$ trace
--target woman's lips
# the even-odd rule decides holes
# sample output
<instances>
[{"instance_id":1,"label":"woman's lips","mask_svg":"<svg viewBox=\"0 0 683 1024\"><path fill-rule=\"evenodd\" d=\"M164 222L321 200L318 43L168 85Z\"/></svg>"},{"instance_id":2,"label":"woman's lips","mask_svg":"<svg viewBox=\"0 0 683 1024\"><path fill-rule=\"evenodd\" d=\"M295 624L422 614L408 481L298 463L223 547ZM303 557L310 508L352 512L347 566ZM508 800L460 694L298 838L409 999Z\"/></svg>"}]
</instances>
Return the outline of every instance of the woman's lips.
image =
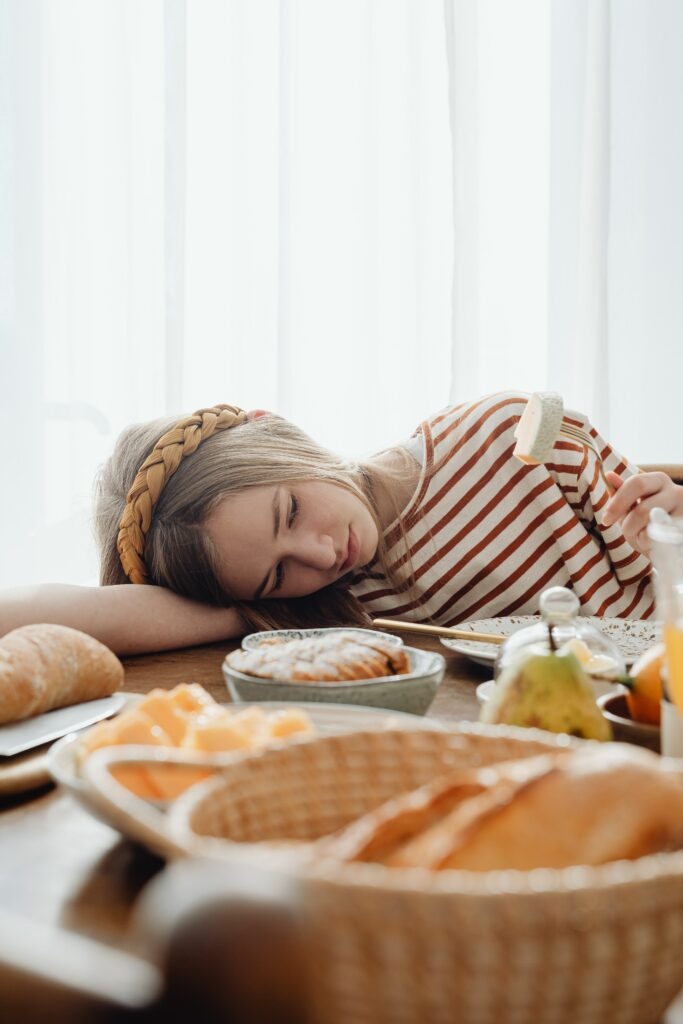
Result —
<instances>
[{"instance_id":1,"label":"woman's lips","mask_svg":"<svg viewBox=\"0 0 683 1024\"><path fill-rule=\"evenodd\" d=\"M348 543L346 557L339 571L342 576L352 569L358 557L360 545L352 529L349 527Z\"/></svg>"}]
</instances>

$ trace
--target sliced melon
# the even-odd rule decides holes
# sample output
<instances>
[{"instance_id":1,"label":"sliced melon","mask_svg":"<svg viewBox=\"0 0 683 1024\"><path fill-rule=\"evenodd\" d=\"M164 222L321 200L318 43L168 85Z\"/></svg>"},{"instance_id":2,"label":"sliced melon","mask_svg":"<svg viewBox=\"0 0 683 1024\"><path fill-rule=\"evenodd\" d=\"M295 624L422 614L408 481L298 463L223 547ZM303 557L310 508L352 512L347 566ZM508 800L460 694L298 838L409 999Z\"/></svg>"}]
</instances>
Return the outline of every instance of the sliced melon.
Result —
<instances>
[{"instance_id":1,"label":"sliced melon","mask_svg":"<svg viewBox=\"0 0 683 1024\"><path fill-rule=\"evenodd\" d=\"M259 706L232 711L219 704L199 684L182 684L169 691L159 688L154 689L135 706L122 713L117 719L98 724L82 738L79 757L83 758L99 747L124 744L163 746L208 753L260 748L272 742L296 733L315 731L306 712L296 708L268 714ZM118 765L111 772L117 780L138 796L149 799L172 800L189 786L211 775L212 769L199 766L178 766L160 763L147 765Z\"/></svg>"},{"instance_id":2,"label":"sliced melon","mask_svg":"<svg viewBox=\"0 0 683 1024\"><path fill-rule=\"evenodd\" d=\"M272 738L284 738L299 733L312 733L314 729L310 718L306 712L298 708L294 708L277 712L272 715L270 721L270 730Z\"/></svg>"},{"instance_id":3,"label":"sliced melon","mask_svg":"<svg viewBox=\"0 0 683 1024\"><path fill-rule=\"evenodd\" d=\"M147 765L147 778L162 800L174 800L191 786L213 775L212 769L185 765L159 764Z\"/></svg>"},{"instance_id":4,"label":"sliced melon","mask_svg":"<svg viewBox=\"0 0 683 1024\"><path fill-rule=\"evenodd\" d=\"M180 745L187 729L188 719L188 714L181 709L173 698L173 693L162 689L153 689L137 706L137 710L149 716L155 723L161 727L170 738L173 745Z\"/></svg>"},{"instance_id":5,"label":"sliced melon","mask_svg":"<svg viewBox=\"0 0 683 1024\"><path fill-rule=\"evenodd\" d=\"M160 746L172 746L171 738L162 727L149 716L136 707L120 716L112 722L115 743L119 745L134 744ZM119 782L137 795L145 798L162 799L162 793L155 785L147 769L143 766L129 765L122 765L114 768L112 773Z\"/></svg>"},{"instance_id":6,"label":"sliced melon","mask_svg":"<svg viewBox=\"0 0 683 1024\"><path fill-rule=\"evenodd\" d=\"M249 729L235 720L236 717L227 712L221 716L199 717L190 725L183 744L183 748L205 752L226 752L234 750L251 748L256 745Z\"/></svg>"},{"instance_id":7,"label":"sliced melon","mask_svg":"<svg viewBox=\"0 0 683 1024\"><path fill-rule=\"evenodd\" d=\"M202 710L217 703L213 698L200 684L194 683L188 684L179 684L173 690L169 691L169 696L178 709L187 712L193 712Z\"/></svg>"}]
</instances>

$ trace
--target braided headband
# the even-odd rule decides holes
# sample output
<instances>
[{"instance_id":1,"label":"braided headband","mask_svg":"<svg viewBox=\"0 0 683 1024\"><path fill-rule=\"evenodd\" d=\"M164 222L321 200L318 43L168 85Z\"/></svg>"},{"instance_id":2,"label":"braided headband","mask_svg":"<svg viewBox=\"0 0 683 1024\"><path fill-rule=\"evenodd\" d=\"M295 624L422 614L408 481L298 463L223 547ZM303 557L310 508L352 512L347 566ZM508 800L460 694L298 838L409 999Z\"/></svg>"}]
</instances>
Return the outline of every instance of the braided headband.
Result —
<instances>
[{"instance_id":1,"label":"braided headband","mask_svg":"<svg viewBox=\"0 0 683 1024\"><path fill-rule=\"evenodd\" d=\"M202 441L217 431L229 429L247 421L247 413L238 407L221 403L213 407L201 409L180 421L160 438L151 453L142 464L127 496L127 501L119 527L117 546L122 566L127 576L133 584L146 584L149 578L143 555L145 539L151 525L154 507L166 483L178 468L183 458L193 453Z\"/></svg>"}]
</instances>

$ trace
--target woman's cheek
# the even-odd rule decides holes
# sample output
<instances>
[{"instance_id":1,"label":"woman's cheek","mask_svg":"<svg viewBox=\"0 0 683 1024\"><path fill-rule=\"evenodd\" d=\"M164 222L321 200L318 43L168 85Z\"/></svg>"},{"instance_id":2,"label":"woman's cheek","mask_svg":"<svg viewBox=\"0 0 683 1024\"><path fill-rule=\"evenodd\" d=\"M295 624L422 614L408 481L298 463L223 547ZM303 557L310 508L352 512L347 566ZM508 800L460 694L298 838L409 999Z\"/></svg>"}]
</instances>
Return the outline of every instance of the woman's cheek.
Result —
<instances>
[{"instance_id":1,"label":"woman's cheek","mask_svg":"<svg viewBox=\"0 0 683 1024\"><path fill-rule=\"evenodd\" d=\"M366 533L365 542L362 546L361 551L361 564L367 564L372 561L376 553L379 541L379 534L374 521L370 519L369 529Z\"/></svg>"},{"instance_id":2,"label":"woman's cheek","mask_svg":"<svg viewBox=\"0 0 683 1024\"><path fill-rule=\"evenodd\" d=\"M298 574L296 578L289 581L285 594L279 596L294 598L308 596L328 585L330 581L322 574L308 572Z\"/></svg>"}]
</instances>

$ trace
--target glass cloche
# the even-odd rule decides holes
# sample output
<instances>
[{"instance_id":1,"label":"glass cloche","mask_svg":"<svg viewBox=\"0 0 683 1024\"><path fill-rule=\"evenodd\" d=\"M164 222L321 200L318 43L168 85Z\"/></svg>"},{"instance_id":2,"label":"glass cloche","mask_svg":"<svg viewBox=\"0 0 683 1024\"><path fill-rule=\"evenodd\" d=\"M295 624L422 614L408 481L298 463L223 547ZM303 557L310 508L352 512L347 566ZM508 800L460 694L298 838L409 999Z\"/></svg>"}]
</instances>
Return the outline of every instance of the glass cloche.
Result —
<instances>
[{"instance_id":1,"label":"glass cloche","mask_svg":"<svg viewBox=\"0 0 683 1024\"><path fill-rule=\"evenodd\" d=\"M552 638L558 652L563 654L572 651L588 675L615 680L626 673L624 660L619 648L594 625L590 619L579 615L580 604L576 595L568 588L557 586L544 591L540 599L540 609L541 621L520 629L511 635L500 648L495 667L495 678L524 651L530 653L546 653L550 651L549 629L552 628Z\"/></svg>"}]
</instances>

